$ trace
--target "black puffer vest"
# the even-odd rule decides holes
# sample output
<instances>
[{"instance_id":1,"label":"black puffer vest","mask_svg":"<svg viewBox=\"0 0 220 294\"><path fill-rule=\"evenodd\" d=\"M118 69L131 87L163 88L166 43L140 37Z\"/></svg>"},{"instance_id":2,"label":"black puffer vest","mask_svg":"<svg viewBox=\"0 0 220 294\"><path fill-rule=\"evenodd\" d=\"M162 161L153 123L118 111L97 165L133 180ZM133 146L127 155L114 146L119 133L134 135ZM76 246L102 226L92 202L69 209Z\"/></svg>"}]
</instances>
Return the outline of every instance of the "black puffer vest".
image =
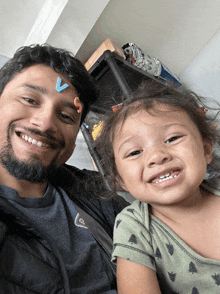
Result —
<instances>
[{"instance_id":1,"label":"black puffer vest","mask_svg":"<svg viewBox=\"0 0 220 294\"><path fill-rule=\"evenodd\" d=\"M54 245L52 240L37 231L34 224L32 223L12 207L7 200L0 195L0 294L37 294L69 294L70 292L68 279L62 257ZM119 197L111 200L105 200L101 198L105 195L105 190L101 184L101 180L97 172L81 170L65 165L59 170L59 174L54 180L53 185L61 187L78 206L91 216L104 228L108 235L112 238L113 229L115 217L128 203L123 198ZM89 186L92 179L93 186ZM112 271L111 264L108 271ZM93 190L96 185L96 191Z\"/></svg>"}]
</instances>

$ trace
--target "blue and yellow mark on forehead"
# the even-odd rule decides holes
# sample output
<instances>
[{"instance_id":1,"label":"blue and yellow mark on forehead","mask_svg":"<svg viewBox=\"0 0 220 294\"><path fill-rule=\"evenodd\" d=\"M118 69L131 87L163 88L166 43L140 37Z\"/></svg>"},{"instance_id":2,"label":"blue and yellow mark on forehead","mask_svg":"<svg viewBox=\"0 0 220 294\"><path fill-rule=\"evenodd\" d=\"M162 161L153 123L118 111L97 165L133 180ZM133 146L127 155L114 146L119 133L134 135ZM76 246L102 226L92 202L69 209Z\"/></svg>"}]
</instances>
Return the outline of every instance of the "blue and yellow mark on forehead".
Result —
<instances>
[{"instance_id":1,"label":"blue and yellow mark on forehead","mask_svg":"<svg viewBox=\"0 0 220 294\"><path fill-rule=\"evenodd\" d=\"M62 80L60 77L58 77L56 86L56 90L57 92L61 92L62 91L68 87L69 87L69 85L65 83L63 86L61 86ZM77 112L80 113L81 113L83 108L81 102L80 104L80 100L79 97L75 97L74 100L74 105L77 109Z\"/></svg>"},{"instance_id":2,"label":"blue and yellow mark on forehead","mask_svg":"<svg viewBox=\"0 0 220 294\"><path fill-rule=\"evenodd\" d=\"M69 85L65 83L63 86L61 86L62 80L60 77L58 77L56 85L56 90L57 92L61 92L62 91L68 87L69 87Z\"/></svg>"}]
</instances>

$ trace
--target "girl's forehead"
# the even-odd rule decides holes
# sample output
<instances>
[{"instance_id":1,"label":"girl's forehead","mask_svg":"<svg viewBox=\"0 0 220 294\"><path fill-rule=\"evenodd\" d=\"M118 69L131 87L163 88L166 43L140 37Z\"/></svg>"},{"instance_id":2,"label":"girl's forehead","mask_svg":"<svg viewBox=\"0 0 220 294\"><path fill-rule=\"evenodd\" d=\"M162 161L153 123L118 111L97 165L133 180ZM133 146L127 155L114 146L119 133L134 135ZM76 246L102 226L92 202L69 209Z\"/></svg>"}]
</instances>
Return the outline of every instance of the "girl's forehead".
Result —
<instances>
[{"instance_id":1,"label":"girl's forehead","mask_svg":"<svg viewBox=\"0 0 220 294\"><path fill-rule=\"evenodd\" d=\"M187 112L183 109L170 105L159 103L154 103L153 107L147 108L146 106L142 105L142 107L133 108L129 108L123 112L119 119L117 125L116 123L116 128L121 128L130 120L138 120L145 117L155 121L164 120L169 120L178 119L180 120L185 119L189 119L189 116ZM180 114L178 115L176 117L176 114Z\"/></svg>"},{"instance_id":2,"label":"girl's forehead","mask_svg":"<svg viewBox=\"0 0 220 294\"><path fill-rule=\"evenodd\" d=\"M186 111L181 108L177 106L167 104L155 101L154 101L150 103L145 103L145 101L135 101L135 102L129 105L125 106L122 110L120 114L119 123L123 122L124 121L132 115L137 114L135 113L140 113L143 111L153 116L160 116L161 114L162 113L167 112L169 113L175 111L180 111L186 113Z\"/></svg>"},{"instance_id":3,"label":"girl's forehead","mask_svg":"<svg viewBox=\"0 0 220 294\"><path fill-rule=\"evenodd\" d=\"M185 125L188 127L196 127L186 111L182 109L168 105L160 104L159 103L152 108L148 109L144 108L140 109L135 109L134 112L129 112L125 117L120 119L120 120L116 126L113 135L113 140L121 136L123 132L128 132L132 131L136 128L137 132L140 126L143 125L147 128L148 127L155 126L162 129L164 125L181 124Z\"/></svg>"}]
</instances>

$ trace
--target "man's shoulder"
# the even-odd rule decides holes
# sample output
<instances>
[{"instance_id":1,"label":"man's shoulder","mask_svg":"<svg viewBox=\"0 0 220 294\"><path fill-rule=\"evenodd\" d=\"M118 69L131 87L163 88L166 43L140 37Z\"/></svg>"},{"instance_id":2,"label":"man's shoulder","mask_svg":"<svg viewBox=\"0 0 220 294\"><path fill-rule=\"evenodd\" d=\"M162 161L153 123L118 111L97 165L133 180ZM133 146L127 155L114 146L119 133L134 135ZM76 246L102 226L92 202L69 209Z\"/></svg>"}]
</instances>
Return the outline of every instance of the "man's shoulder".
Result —
<instances>
[{"instance_id":1,"label":"man's shoulder","mask_svg":"<svg viewBox=\"0 0 220 294\"><path fill-rule=\"evenodd\" d=\"M73 166L64 165L62 168L62 174L63 182L61 186L73 202L91 216L103 226L110 236L112 235L112 229L114 225L115 217L128 203L123 197L116 195L112 198L105 197L108 193L107 189L103 183L102 177L98 172L85 169L81 170ZM65 186L63 184L65 181Z\"/></svg>"},{"instance_id":2,"label":"man's shoulder","mask_svg":"<svg viewBox=\"0 0 220 294\"><path fill-rule=\"evenodd\" d=\"M74 166L66 164L65 164L60 168L60 172L61 170L63 176L68 175L66 174L71 174L71 176L79 180L83 180L81 181L87 180L91 178L101 179L101 175L97 171L84 169L80 169Z\"/></svg>"},{"instance_id":3,"label":"man's shoulder","mask_svg":"<svg viewBox=\"0 0 220 294\"><path fill-rule=\"evenodd\" d=\"M107 193L107 189L105 185L102 177L99 172L94 171L85 169L80 169L66 164L65 163L60 170L58 177L59 186L60 186L65 189L65 188L70 189L69 191L74 189L76 195L77 194L81 194L85 193L86 197L99 198L101 198L99 196L104 199ZM79 196L82 197L84 196Z\"/></svg>"},{"instance_id":4,"label":"man's shoulder","mask_svg":"<svg viewBox=\"0 0 220 294\"><path fill-rule=\"evenodd\" d=\"M82 189L83 185L85 188L85 185L88 181L93 179L98 180L100 177L98 172L84 169L82 170L74 166L63 164L50 179L51 184L54 186L67 187L71 186L71 187L75 186L76 189Z\"/></svg>"},{"instance_id":5,"label":"man's shoulder","mask_svg":"<svg viewBox=\"0 0 220 294\"><path fill-rule=\"evenodd\" d=\"M60 171L59 176L59 186L66 190L70 196L74 193L74 198L78 198L79 200L84 202L91 201L91 198L94 205L107 207L114 206L114 210L118 212L123 208L128 205L128 202L124 200L124 198L117 195L118 194L112 195L114 197L108 197L110 194L110 192L105 185L102 177L99 172L94 171L85 169L82 170L70 165L65 164Z\"/></svg>"}]
</instances>

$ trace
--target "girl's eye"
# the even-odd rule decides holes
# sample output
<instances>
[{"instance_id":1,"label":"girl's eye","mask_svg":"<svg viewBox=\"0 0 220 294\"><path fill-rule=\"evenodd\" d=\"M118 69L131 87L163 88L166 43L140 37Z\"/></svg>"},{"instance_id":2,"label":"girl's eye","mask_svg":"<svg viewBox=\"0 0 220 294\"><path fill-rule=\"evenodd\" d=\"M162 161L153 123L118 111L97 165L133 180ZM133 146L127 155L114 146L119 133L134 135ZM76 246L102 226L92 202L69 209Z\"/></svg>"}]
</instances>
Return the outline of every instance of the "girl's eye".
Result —
<instances>
[{"instance_id":1,"label":"girl's eye","mask_svg":"<svg viewBox=\"0 0 220 294\"><path fill-rule=\"evenodd\" d=\"M33 105L37 105L36 101L30 98L23 98L23 100L24 100L28 103Z\"/></svg>"},{"instance_id":2,"label":"girl's eye","mask_svg":"<svg viewBox=\"0 0 220 294\"><path fill-rule=\"evenodd\" d=\"M165 142L167 144L171 143L179 139L181 136L174 136L172 137Z\"/></svg>"},{"instance_id":3,"label":"girl's eye","mask_svg":"<svg viewBox=\"0 0 220 294\"><path fill-rule=\"evenodd\" d=\"M128 157L133 156L139 155L139 154L143 152L140 150L136 150L132 152L128 155Z\"/></svg>"}]
</instances>

